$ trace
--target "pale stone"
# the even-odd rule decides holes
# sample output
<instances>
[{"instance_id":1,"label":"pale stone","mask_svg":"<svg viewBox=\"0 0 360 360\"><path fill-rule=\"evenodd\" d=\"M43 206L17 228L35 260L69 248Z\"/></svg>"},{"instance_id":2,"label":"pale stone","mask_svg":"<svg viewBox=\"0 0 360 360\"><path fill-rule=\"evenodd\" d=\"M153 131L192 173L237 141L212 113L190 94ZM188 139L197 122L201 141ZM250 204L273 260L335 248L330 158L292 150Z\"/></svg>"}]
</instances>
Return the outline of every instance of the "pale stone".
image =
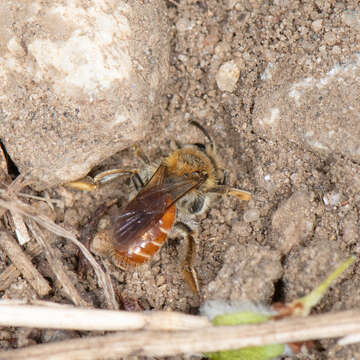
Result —
<instances>
[{"instance_id":1,"label":"pale stone","mask_svg":"<svg viewBox=\"0 0 360 360\"><path fill-rule=\"evenodd\" d=\"M286 254L295 246L306 239L312 232L315 220L315 216L312 212L312 208L311 203L312 199L312 195L305 191L299 191L295 193L288 199L281 203L279 207L274 214L272 220L272 235L282 253Z\"/></svg>"},{"instance_id":2,"label":"pale stone","mask_svg":"<svg viewBox=\"0 0 360 360\"><path fill-rule=\"evenodd\" d=\"M144 4L141 0L121 1L97 1L86 5L80 1L63 2L59 1L46 2L34 1L19 5L19 1L11 0L0 6L0 59L0 80L2 85L0 89L1 110L0 119L0 137L7 151L21 173L30 172L36 182L44 187L66 182L83 177L93 167L105 158L143 138L152 126L149 120L168 76L169 56L169 42L165 3L160 0L150 0ZM11 22L16 23L21 32L13 30Z\"/></svg>"},{"instance_id":3,"label":"pale stone","mask_svg":"<svg viewBox=\"0 0 360 360\"><path fill-rule=\"evenodd\" d=\"M218 86L221 91L226 91L233 92L235 89L240 76L240 72L239 68L235 62L234 61L230 61L225 63L220 67L216 76L216 81Z\"/></svg>"}]
</instances>

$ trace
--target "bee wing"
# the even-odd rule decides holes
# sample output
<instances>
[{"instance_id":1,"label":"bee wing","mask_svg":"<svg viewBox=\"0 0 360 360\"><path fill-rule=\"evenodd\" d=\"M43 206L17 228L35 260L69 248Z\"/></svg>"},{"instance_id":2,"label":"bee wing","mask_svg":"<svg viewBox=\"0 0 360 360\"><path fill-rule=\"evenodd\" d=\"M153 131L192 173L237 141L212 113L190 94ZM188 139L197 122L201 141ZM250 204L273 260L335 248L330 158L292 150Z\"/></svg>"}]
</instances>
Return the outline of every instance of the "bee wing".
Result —
<instances>
[{"instance_id":1,"label":"bee wing","mask_svg":"<svg viewBox=\"0 0 360 360\"><path fill-rule=\"evenodd\" d=\"M151 181L161 175L162 170L157 174L157 170L149 182L127 206L124 210L113 219L113 223L114 247L120 251L126 251L131 246L139 245L141 241L141 236L153 226L161 219L168 208L175 202L199 184L199 181L176 178L162 178L163 183L158 184Z\"/></svg>"},{"instance_id":2,"label":"bee wing","mask_svg":"<svg viewBox=\"0 0 360 360\"><path fill-rule=\"evenodd\" d=\"M167 177L168 171L167 167L161 164L156 170L150 179L145 185L141 192L145 191L147 189L156 185L164 184Z\"/></svg>"}]
</instances>

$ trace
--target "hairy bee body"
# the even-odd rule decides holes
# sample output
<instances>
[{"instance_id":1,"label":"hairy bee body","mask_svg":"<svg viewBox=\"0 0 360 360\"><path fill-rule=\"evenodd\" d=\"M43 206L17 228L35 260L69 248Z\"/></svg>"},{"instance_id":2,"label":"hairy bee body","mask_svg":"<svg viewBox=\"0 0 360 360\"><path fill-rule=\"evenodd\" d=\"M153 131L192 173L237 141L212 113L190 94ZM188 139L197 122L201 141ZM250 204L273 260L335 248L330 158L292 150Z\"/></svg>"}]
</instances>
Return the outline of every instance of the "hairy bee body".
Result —
<instances>
[{"instance_id":1,"label":"hairy bee body","mask_svg":"<svg viewBox=\"0 0 360 360\"><path fill-rule=\"evenodd\" d=\"M196 145L187 145L187 146L171 153L164 161L169 170L169 173L179 176L189 176L189 174L199 173L206 174L206 179L200 186L185 194L180 202L184 213L190 216L206 211L214 197L207 193L207 190L214 187L219 182L218 171L218 163L216 158L209 148L204 148L203 150L199 150ZM196 207L196 201L200 207Z\"/></svg>"},{"instance_id":2,"label":"hairy bee body","mask_svg":"<svg viewBox=\"0 0 360 360\"><path fill-rule=\"evenodd\" d=\"M149 261L165 242L174 225L183 233L189 244L186 257L187 269L183 271L188 283L198 293L198 285L195 272L192 266L194 259L195 245L193 228L196 223L193 218L207 209L214 196L219 195L230 195L235 196L242 200L250 200L249 192L228 187L220 182L220 170L217 163L214 145L206 131L199 124L193 123L210 139L210 144L195 144L187 145L174 151L164 158L158 166L149 165L147 158L142 153L142 158L146 160L147 166L142 177L135 171L133 178L135 186L141 188L125 208L113 217L111 226L97 234L91 244L91 250L98 254L111 257L114 264L121 268L141 265Z\"/></svg>"}]
</instances>

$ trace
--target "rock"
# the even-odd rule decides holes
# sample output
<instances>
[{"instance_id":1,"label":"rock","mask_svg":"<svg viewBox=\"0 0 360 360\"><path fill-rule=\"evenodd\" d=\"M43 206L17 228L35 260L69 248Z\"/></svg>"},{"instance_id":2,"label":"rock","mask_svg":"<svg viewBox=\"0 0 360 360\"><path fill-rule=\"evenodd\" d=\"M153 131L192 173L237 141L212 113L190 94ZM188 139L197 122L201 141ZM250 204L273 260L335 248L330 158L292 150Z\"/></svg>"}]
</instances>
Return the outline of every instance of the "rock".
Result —
<instances>
[{"instance_id":1,"label":"rock","mask_svg":"<svg viewBox=\"0 0 360 360\"><path fill-rule=\"evenodd\" d=\"M281 256L279 252L253 244L245 244L247 245L233 246L228 249L225 255L224 265L217 275L216 279L209 283L204 293L204 299L244 300L253 300L269 302L274 292L274 284L282 275Z\"/></svg>"},{"instance_id":2,"label":"rock","mask_svg":"<svg viewBox=\"0 0 360 360\"><path fill-rule=\"evenodd\" d=\"M311 26L314 32L320 32L320 31L322 28L323 20L321 19L319 19L312 22Z\"/></svg>"},{"instance_id":3,"label":"rock","mask_svg":"<svg viewBox=\"0 0 360 360\"><path fill-rule=\"evenodd\" d=\"M220 66L220 67L216 75L216 82L218 86L221 91L227 91L232 92L235 90L237 82L240 76L240 70L237 64L233 61L229 61Z\"/></svg>"},{"instance_id":4,"label":"rock","mask_svg":"<svg viewBox=\"0 0 360 360\"><path fill-rule=\"evenodd\" d=\"M326 238L315 236L307 248L299 248L293 251L286 259L284 266L284 274L283 278L284 286L284 292L286 295L286 301L290 301L303 296L311 291L323 281L341 262L345 260L347 256L341 249L338 241L332 241Z\"/></svg>"},{"instance_id":5,"label":"rock","mask_svg":"<svg viewBox=\"0 0 360 360\"><path fill-rule=\"evenodd\" d=\"M24 4L13 0L0 5L0 15L3 20L0 25L0 102L0 137L7 151L21 173L30 171L34 178L41 179L42 188L81 178L98 162L144 137L151 129L150 119L155 104L168 76L169 52L168 28L165 4L160 0L150 0L145 3L141 0L98 2L87 4L77 1L65 5L60 1L45 3L37 1Z\"/></svg>"},{"instance_id":6,"label":"rock","mask_svg":"<svg viewBox=\"0 0 360 360\"><path fill-rule=\"evenodd\" d=\"M288 141L303 145L313 151L327 155L334 153L338 153L354 161L360 161L360 124L358 120L358 115L360 111L360 104L358 100L360 95L360 85L358 81L360 74L360 54L355 54L347 59L347 63L334 65L325 75L315 77L309 76L295 81L291 79L292 74L289 69L276 69L277 75L277 84L271 78L263 83L262 95L256 98L254 110L254 124L257 134L275 142ZM328 35L327 42L332 43L333 39ZM279 81L279 76L281 72L286 73Z\"/></svg>"},{"instance_id":7,"label":"rock","mask_svg":"<svg viewBox=\"0 0 360 360\"><path fill-rule=\"evenodd\" d=\"M339 192L335 191L331 191L333 192L328 193L323 196L323 201L326 206L330 206L333 207L337 206L344 200L343 195Z\"/></svg>"},{"instance_id":8,"label":"rock","mask_svg":"<svg viewBox=\"0 0 360 360\"><path fill-rule=\"evenodd\" d=\"M247 209L244 213L243 218L244 216L244 221L247 223L255 221L259 219L260 215L260 211L258 209L254 208L250 209Z\"/></svg>"},{"instance_id":9,"label":"rock","mask_svg":"<svg viewBox=\"0 0 360 360\"><path fill-rule=\"evenodd\" d=\"M272 234L273 240L283 254L287 254L290 250L311 235L314 226L315 216L312 210L312 195L305 191L299 191L295 193L288 199L282 203L274 214L272 220Z\"/></svg>"}]
</instances>

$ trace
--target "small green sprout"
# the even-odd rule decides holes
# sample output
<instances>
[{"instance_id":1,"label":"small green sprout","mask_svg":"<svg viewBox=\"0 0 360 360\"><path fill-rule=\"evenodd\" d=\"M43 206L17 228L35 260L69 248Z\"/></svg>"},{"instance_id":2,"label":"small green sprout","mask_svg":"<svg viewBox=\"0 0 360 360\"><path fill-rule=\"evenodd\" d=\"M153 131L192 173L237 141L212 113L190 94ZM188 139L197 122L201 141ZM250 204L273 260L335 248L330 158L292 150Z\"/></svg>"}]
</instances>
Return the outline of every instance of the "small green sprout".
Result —
<instances>
[{"instance_id":1,"label":"small green sprout","mask_svg":"<svg viewBox=\"0 0 360 360\"><path fill-rule=\"evenodd\" d=\"M303 316L308 316L311 310L321 299L331 284L336 279L355 261L355 257L350 257L340 265L316 288L308 295L304 297L287 304L275 304L272 306L267 306L248 302L235 304L231 304L221 301L209 301L204 304L201 309L201 314L209 317L213 325L218 326L265 323L264 322L280 319L286 317ZM223 351L205 354L210 360L269 360L286 355L291 355L294 350L299 350L299 343L291 344L277 344L255 347L248 347L235 350ZM308 343L300 343L300 345L305 345Z\"/></svg>"}]
</instances>

